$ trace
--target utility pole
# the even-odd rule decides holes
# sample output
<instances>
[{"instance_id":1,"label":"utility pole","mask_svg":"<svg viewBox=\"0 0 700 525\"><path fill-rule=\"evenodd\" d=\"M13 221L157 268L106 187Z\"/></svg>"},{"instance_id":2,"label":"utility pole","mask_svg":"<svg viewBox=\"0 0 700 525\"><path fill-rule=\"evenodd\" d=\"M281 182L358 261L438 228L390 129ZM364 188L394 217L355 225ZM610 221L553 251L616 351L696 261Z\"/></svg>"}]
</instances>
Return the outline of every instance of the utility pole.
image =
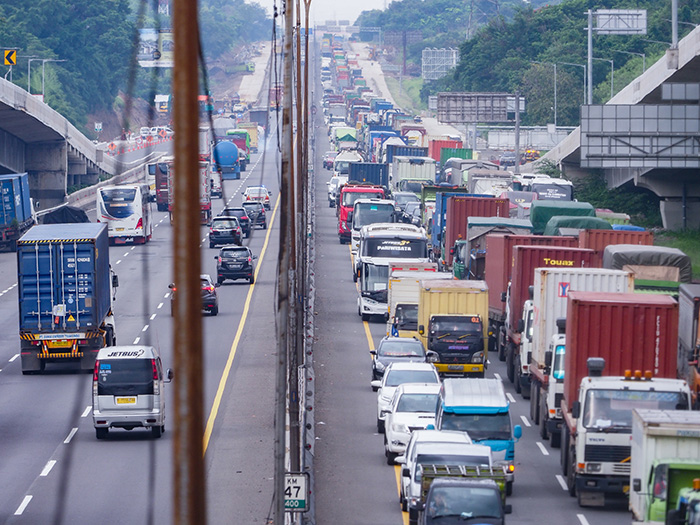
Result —
<instances>
[{"instance_id":1,"label":"utility pole","mask_svg":"<svg viewBox=\"0 0 700 525\"><path fill-rule=\"evenodd\" d=\"M197 21L197 3L189 0L173 0L174 65L173 74L174 122L178 131L174 138L174 279L177 289L177 299L174 303L173 340L175 369L180 374L173 383L174 391L174 420L173 457L174 471L173 494L173 524L178 525L207 523L203 445L203 359L199 243L200 235L199 179L190 175L198 173L199 151L199 122L197 97L199 82L198 74L199 38Z\"/></svg>"},{"instance_id":2,"label":"utility pole","mask_svg":"<svg viewBox=\"0 0 700 525\"><path fill-rule=\"evenodd\" d=\"M588 91L587 96L587 104L590 105L592 104L592 50L593 46L592 41L592 32L593 34L592 21L593 16L591 8L587 12L588 20L587 33L587 66L588 70L587 83L587 87Z\"/></svg>"},{"instance_id":3,"label":"utility pole","mask_svg":"<svg viewBox=\"0 0 700 525\"><path fill-rule=\"evenodd\" d=\"M284 497L285 479L285 439L287 388L289 308L290 288L290 258L295 255L289 252L290 237L293 225L293 214L294 195L292 189L292 180L294 175L292 122L293 74L292 52L294 11L292 0L283 0L284 30L284 62L283 85L288 88L284 90L282 101L282 158L280 192L281 207L278 264L277 331L277 355L274 464L274 525L283 525L285 521Z\"/></svg>"},{"instance_id":4,"label":"utility pole","mask_svg":"<svg viewBox=\"0 0 700 525\"><path fill-rule=\"evenodd\" d=\"M514 169L514 174L520 174L520 102L520 92L516 90L515 97L515 158L516 163Z\"/></svg>"}]
</instances>

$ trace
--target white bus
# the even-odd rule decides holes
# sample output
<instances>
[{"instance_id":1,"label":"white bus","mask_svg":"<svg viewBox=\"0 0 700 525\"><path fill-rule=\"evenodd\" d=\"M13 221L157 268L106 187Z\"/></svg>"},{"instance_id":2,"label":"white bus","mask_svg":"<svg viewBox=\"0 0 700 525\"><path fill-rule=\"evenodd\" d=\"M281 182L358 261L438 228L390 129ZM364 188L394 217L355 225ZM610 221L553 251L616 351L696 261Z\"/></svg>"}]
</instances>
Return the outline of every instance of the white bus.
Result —
<instances>
[{"instance_id":1,"label":"white bus","mask_svg":"<svg viewBox=\"0 0 700 525\"><path fill-rule=\"evenodd\" d=\"M143 244L152 238L153 227L149 197L149 189L147 184L125 184L123 185L102 187L97 191L96 208L98 222L104 222L108 224L108 232L110 244L117 244L136 243Z\"/></svg>"}]
</instances>

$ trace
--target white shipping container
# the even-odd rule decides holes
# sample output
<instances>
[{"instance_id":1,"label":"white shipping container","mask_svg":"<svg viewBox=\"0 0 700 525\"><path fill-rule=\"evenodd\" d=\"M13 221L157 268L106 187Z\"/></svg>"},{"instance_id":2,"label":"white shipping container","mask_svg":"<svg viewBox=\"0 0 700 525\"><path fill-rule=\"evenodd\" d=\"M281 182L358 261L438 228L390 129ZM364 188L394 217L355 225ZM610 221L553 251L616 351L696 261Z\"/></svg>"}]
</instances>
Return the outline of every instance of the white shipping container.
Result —
<instances>
[{"instance_id":1,"label":"white shipping container","mask_svg":"<svg viewBox=\"0 0 700 525\"><path fill-rule=\"evenodd\" d=\"M388 286L388 312L389 316L387 326L387 332L391 333L391 323L394 313L397 304L418 304L420 295L419 290L419 284L421 280L444 279L453 279L452 273L438 272L436 263L427 263L424 268L420 268L419 265L411 265L415 270L398 269L390 270L390 274Z\"/></svg>"},{"instance_id":2,"label":"white shipping container","mask_svg":"<svg viewBox=\"0 0 700 525\"><path fill-rule=\"evenodd\" d=\"M633 413L632 428L629 506L636 521L646 521L648 501L653 494L649 494L650 472L655 462L681 463L685 460L700 463L700 412L676 410L671 411L661 410L635 409ZM634 491L635 479L641 486L639 491Z\"/></svg>"},{"instance_id":3,"label":"white shipping container","mask_svg":"<svg viewBox=\"0 0 700 525\"><path fill-rule=\"evenodd\" d=\"M398 189L400 181L406 179L414 179L435 181L436 165L435 160L429 157L408 157L398 156L393 158L391 171L392 177L391 185L393 189Z\"/></svg>"},{"instance_id":4,"label":"white shipping container","mask_svg":"<svg viewBox=\"0 0 700 525\"><path fill-rule=\"evenodd\" d=\"M557 333L556 318L565 318L567 309L567 299L569 291L623 292L632 293L634 289L633 274L625 271L594 268L535 268L533 303L533 329L532 360L542 365L550 340Z\"/></svg>"}]
</instances>

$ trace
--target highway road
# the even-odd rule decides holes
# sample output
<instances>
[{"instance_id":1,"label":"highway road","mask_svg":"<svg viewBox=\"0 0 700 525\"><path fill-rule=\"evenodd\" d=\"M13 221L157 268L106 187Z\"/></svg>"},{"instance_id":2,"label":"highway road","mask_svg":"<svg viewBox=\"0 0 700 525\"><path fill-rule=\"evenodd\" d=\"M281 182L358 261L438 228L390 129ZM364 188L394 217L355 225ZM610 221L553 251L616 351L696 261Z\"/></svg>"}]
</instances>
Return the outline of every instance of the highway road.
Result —
<instances>
[{"instance_id":1,"label":"highway road","mask_svg":"<svg viewBox=\"0 0 700 525\"><path fill-rule=\"evenodd\" d=\"M166 421L166 434L154 441L145 430L113 430L106 441L97 441L91 419L91 374L78 374L65 364L48 367L45 375L23 376L20 369L17 308L16 261L14 253L1 253L0 260L0 424L3 457L0 461L0 523L170 523L172 519L172 418ZM226 199L233 205L239 205L244 187L264 183L273 193L273 210L268 214L269 230L257 229L245 242L259 255L255 285L242 281L226 281L219 289L220 315L204 317L204 353L205 411L212 425L205 439L210 523L224 523L236 514L243 523L264 523L270 506L272 490L272 445L275 341L272 330L278 235L278 159L274 145L262 153L253 156L252 165L239 181L225 181ZM172 366L172 320L170 316L168 287L172 272L172 230L166 213L157 212L153 206L156 227L152 241L142 246L111 246L109 259L120 280L115 306L118 344L152 344L159 347L165 368ZM207 228L202 226L201 259L203 272L214 274L216 249L208 249ZM225 201L217 199L213 203L215 212L221 209Z\"/></svg>"}]
</instances>

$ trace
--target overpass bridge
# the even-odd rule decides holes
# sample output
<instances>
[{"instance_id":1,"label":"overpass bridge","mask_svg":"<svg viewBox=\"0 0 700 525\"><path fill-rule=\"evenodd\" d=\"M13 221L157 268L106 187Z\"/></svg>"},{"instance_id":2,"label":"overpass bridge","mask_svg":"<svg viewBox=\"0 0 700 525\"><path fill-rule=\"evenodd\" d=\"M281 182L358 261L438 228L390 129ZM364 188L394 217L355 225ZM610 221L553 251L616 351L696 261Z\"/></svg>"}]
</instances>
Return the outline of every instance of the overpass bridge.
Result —
<instances>
[{"instance_id":1,"label":"overpass bridge","mask_svg":"<svg viewBox=\"0 0 700 525\"><path fill-rule=\"evenodd\" d=\"M637 186L651 190L661 198L661 213L665 229L676 229L686 227L700 229L700 169L690 168L649 168L640 167L636 168L602 168L608 187L618 187L630 181ZM658 61L613 97L606 105L671 105L674 101L662 100L662 85L668 83L700 83L700 26L679 41L678 50L670 50ZM578 127L544 157L555 162L568 177L587 175L590 171L581 165L581 128ZM700 121L692 129L682 130L692 143L695 157L700 156Z\"/></svg>"},{"instance_id":2,"label":"overpass bridge","mask_svg":"<svg viewBox=\"0 0 700 525\"><path fill-rule=\"evenodd\" d=\"M39 99L12 83L0 78L0 174L28 172L29 176L30 194L42 210L65 202L68 188L75 186L94 185L101 179L109 178L124 171L124 163L105 154L66 119Z\"/></svg>"}]
</instances>

